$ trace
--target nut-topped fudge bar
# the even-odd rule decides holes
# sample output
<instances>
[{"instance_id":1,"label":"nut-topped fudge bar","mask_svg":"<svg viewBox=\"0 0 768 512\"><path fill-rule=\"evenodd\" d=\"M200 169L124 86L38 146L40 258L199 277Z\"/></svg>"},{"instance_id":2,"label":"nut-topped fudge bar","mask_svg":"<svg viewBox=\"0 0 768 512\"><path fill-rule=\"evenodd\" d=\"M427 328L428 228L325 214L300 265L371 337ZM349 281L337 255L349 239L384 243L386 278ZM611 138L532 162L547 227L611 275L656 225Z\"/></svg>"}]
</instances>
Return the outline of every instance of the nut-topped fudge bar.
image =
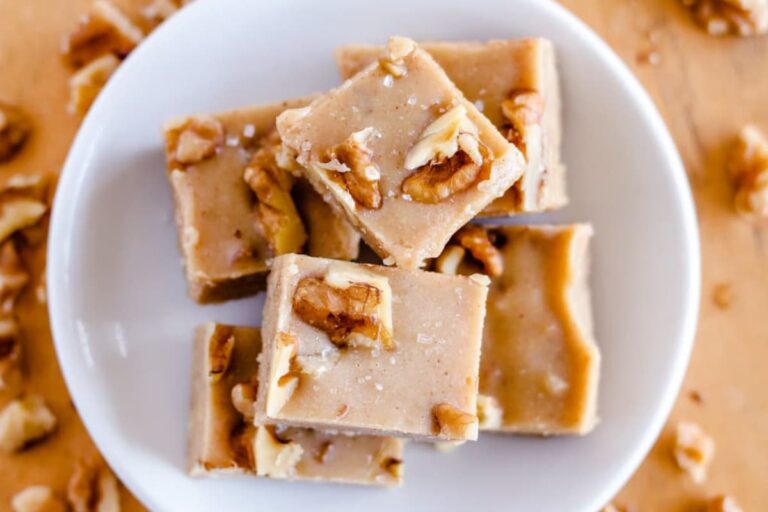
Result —
<instances>
[{"instance_id":1,"label":"nut-topped fudge bar","mask_svg":"<svg viewBox=\"0 0 768 512\"><path fill-rule=\"evenodd\" d=\"M473 102L494 123L504 136L524 153L527 162L524 174L502 197L496 200L482 212L481 216L510 215L523 212L537 212L559 208L566 204L565 168L560 158L561 130L561 103L554 47L549 40L538 38L508 40L494 40L483 43L475 42L426 42L421 45L438 63L469 101ZM373 45L345 45L335 51L336 62L343 79L348 79L376 60L381 52L381 47Z\"/></svg>"},{"instance_id":2,"label":"nut-topped fudge bar","mask_svg":"<svg viewBox=\"0 0 768 512\"><path fill-rule=\"evenodd\" d=\"M198 328L194 347L192 409L190 415L188 448L189 470L194 477L227 474L253 474L275 478L329 481L373 485L395 485L400 483L403 469L402 455L403 441L389 437L336 435L309 429L254 424L253 409L257 384L258 356L261 351L261 337L259 328L240 327L210 323Z\"/></svg>"},{"instance_id":3,"label":"nut-topped fudge bar","mask_svg":"<svg viewBox=\"0 0 768 512\"><path fill-rule=\"evenodd\" d=\"M266 260L276 254L301 251L307 239L306 228L310 230L309 239L327 236L326 228L336 229L334 236L350 242L325 256L348 259L356 258L359 234L327 206L323 218L338 219L332 224L318 224L314 215L306 227L302 220L302 204L296 205L291 195L294 180L290 172L295 164L280 148L275 129L275 117L286 108L307 105L309 98L284 102L246 108L221 113L180 117L165 123L166 158L169 178L175 196L177 225L190 294L197 301L204 303L246 296L264 288L267 269ZM312 211L324 208L314 201Z\"/></svg>"},{"instance_id":4,"label":"nut-topped fudge bar","mask_svg":"<svg viewBox=\"0 0 768 512\"><path fill-rule=\"evenodd\" d=\"M481 429L545 435L564 434L586 434L596 425L596 405L600 360L600 353L593 335L588 273L589 260L588 248L592 233L591 225L577 224L564 226L485 227L470 225L459 231L436 263L436 270L450 274L484 272L491 277L482 350L478 411Z\"/></svg>"},{"instance_id":5,"label":"nut-topped fudge bar","mask_svg":"<svg viewBox=\"0 0 768 512\"><path fill-rule=\"evenodd\" d=\"M439 273L360 264L296 255L286 255L275 258L268 282L267 298L264 310L264 347L256 416L266 422L368 434L388 435L433 440L476 440L478 428L476 409L480 347L488 279L484 276L446 276Z\"/></svg>"},{"instance_id":6,"label":"nut-topped fudge bar","mask_svg":"<svg viewBox=\"0 0 768 512\"><path fill-rule=\"evenodd\" d=\"M416 269L425 259L438 256L452 234L510 187L522 175L524 160L521 153L503 137L488 119L466 100L433 59L409 39L396 37L391 39L379 59L338 88L318 98L305 108L288 110L279 116L277 126L283 143L295 152L310 182L325 199L344 212L361 233L363 238L387 263Z\"/></svg>"}]
</instances>

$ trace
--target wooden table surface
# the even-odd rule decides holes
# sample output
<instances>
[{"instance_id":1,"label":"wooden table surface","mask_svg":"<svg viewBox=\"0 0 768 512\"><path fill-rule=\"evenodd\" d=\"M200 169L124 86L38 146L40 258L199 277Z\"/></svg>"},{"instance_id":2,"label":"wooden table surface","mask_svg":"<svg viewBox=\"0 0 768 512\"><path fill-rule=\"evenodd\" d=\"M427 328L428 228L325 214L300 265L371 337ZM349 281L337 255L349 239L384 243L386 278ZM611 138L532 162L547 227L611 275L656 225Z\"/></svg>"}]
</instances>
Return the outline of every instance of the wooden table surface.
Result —
<instances>
[{"instance_id":1,"label":"wooden table surface","mask_svg":"<svg viewBox=\"0 0 768 512\"><path fill-rule=\"evenodd\" d=\"M686 165L699 216L703 259L701 314L695 349L687 377L669 422L652 452L614 502L637 511L699 511L704 499L718 493L732 494L747 512L768 510L768 376L764 367L768 358L768 228L739 219L731 209L732 192L724 168L725 153L735 133L749 121L768 131L768 36L749 39L711 37L696 27L678 0L562 0L563 4L590 25L628 63L650 93L669 126ZM86 9L90 0L0 0L0 99L20 104L34 117L35 132L27 147L15 161L0 167L0 178L19 172L58 173L79 123L65 112L68 73L58 55L59 41ZM61 421L59 429L50 439L16 456L0 455L0 510L6 510L11 496L29 484L46 484L62 492L76 460L97 453L68 397L54 354L44 305L37 303L31 286L21 299L19 313L25 336L28 374L27 389L43 394ZM670 433L677 420L694 420L716 440L716 454L706 482L698 486L676 469L670 455ZM734 292L731 306L724 309L716 306L711 295L718 284L729 284ZM44 248L24 255L37 283L44 266ZM141 510L139 503L125 491L123 498L123 510ZM126 0L118 2L135 14L145 0ZM653 49L661 60L653 66L645 57ZM0 393L0 406L12 397ZM701 396L700 402L691 398L694 391Z\"/></svg>"}]
</instances>

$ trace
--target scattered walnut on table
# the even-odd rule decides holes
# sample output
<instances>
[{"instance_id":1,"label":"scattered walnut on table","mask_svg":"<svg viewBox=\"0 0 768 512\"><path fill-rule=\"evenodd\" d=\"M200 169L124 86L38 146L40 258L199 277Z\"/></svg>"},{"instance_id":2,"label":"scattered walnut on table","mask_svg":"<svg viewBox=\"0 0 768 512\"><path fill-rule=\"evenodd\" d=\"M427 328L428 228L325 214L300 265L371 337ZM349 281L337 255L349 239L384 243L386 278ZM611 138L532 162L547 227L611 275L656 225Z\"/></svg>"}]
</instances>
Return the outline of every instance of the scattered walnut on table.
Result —
<instances>
[{"instance_id":1,"label":"scattered walnut on table","mask_svg":"<svg viewBox=\"0 0 768 512\"><path fill-rule=\"evenodd\" d=\"M691 10L695 20L712 35L719 36L734 34L742 36L750 36L768 33L768 0L682 0L683 4Z\"/></svg>"},{"instance_id":2,"label":"scattered walnut on table","mask_svg":"<svg viewBox=\"0 0 768 512\"><path fill-rule=\"evenodd\" d=\"M714 287L712 296L715 304L719 309L725 310L729 308L732 302L733 298L733 290L731 285L727 283L720 283Z\"/></svg>"},{"instance_id":3,"label":"scattered walnut on table","mask_svg":"<svg viewBox=\"0 0 768 512\"><path fill-rule=\"evenodd\" d=\"M433 426L433 433L450 438L476 438L478 429L478 419L476 415L462 411L454 406L446 403L441 403L436 405L432 408Z\"/></svg>"},{"instance_id":4,"label":"scattered walnut on table","mask_svg":"<svg viewBox=\"0 0 768 512\"><path fill-rule=\"evenodd\" d=\"M708 501L706 508L706 512L743 512L743 510L732 497L725 495L720 495Z\"/></svg>"},{"instance_id":5,"label":"scattered walnut on table","mask_svg":"<svg viewBox=\"0 0 768 512\"><path fill-rule=\"evenodd\" d=\"M442 114L424 130L419 141L409 150L405 160L405 169L416 171L406 178L401 185L402 192L416 202L432 204L441 202L454 195L489 177L492 158L486 146L480 141L477 128L467 115L466 107L459 105Z\"/></svg>"},{"instance_id":6,"label":"scattered walnut on table","mask_svg":"<svg viewBox=\"0 0 768 512\"><path fill-rule=\"evenodd\" d=\"M747 217L761 218L768 217L768 139L754 126L749 125L742 129L732 150L729 161L729 170L736 187L734 206L737 212Z\"/></svg>"},{"instance_id":7,"label":"scattered walnut on table","mask_svg":"<svg viewBox=\"0 0 768 512\"><path fill-rule=\"evenodd\" d=\"M175 168L182 169L210 158L217 154L222 148L224 144L224 128L220 121L211 116L201 115L172 119L164 125L167 161L169 168Z\"/></svg>"},{"instance_id":8,"label":"scattered walnut on table","mask_svg":"<svg viewBox=\"0 0 768 512\"><path fill-rule=\"evenodd\" d=\"M81 18L76 29L65 38L62 43L62 53L66 61L74 67L78 68L98 58L108 54L121 58L125 57L143 40L143 33L119 7L106 0L96 0L87 14Z\"/></svg>"},{"instance_id":9,"label":"scattered walnut on table","mask_svg":"<svg viewBox=\"0 0 768 512\"><path fill-rule=\"evenodd\" d=\"M42 397L38 395L29 395L12 401L0 412L0 449L10 453L20 451L34 442L42 440L53 432L57 424L57 419L46 405Z\"/></svg>"},{"instance_id":10,"label":"scattered walnut on table","mask_svg":"<svg viewBox=\"0 0 768 512\"><path fill-rule=\"evenodd\" d=\"M705 479L708 468L714 455L715 445L713 440L703 432L697 424L689 422L679 422L676 428L674 449L673 454L676 462L679 467L690 475L695 482L701 484Z\"/></svg>"},{"instance_id":11,"label":"scattered walnut on table","mask_svg":"<svg viewBox=\"0 0 768 512\"><path fill-rule=\"evenodd\" d=\"M15 106L0 101L0 163L11 160L20 151L27 139L31 131L31 123L29 118L22 110Z\"/></svg>"},{"instance_id":12,"label":"scattered walnut on table","mask_svg":"<svg viewBox=\"0 0 768 512\"><path fill-rule=\"evenodd\" d=\"M69 82L70 94L68 106L68 111L72 114L81 116L85 115L109 79L120 65L120 60L112 54L107 54L96 59L80 69L70 78Z\"/></svg>"},{"instance_id":13,"label":"scattered walnut on table","mask_svg":"<svg viewBox=\"0 0 768 512\"><path fill-rule=\"evenodd\" d=\"M115 477L103 462L87 463L80 461L76 466L67 486L67 498L73 512L120 512L120 505L119 486Z\"/></svg>"},{"instance_id":14,"label":"scattered walnut on table","mask_svg":"<svg viewBox=\"0 0 768 512\"><path fill-rule=\"evenodd\" d=\"M142 15L148 20L156 24L159 24L166 20L187 4L191 2L191 0L153 0L142 9Z\"/></svg>"},{"instance_id":15,"label":"scattered walnut on table","mask_svg":"<svg viewBox=\"0 0 768 512\"><path fill-rule=\"evenodd\" d=\"M332 179L348 192L356 203L367 209L380 209L383 201L379 184L380 178L379 169L373 160L373 151L369 148L371 140L376 135L376 130L372 126L353 133L343 142L327 150L324 154L321 162L315 164L316 167L327 172Z\"/></svg>"},{"instance_id":16,"label":"scattered walnut on table","mask_svg":"<svg viewBox=\"0 0 768 512\"><path fill-rule=\"evenodd\" d=\"M11 503L12 512L67 512L67 506L53 491L50 487L41 485L34 485L24 489L13 496Z\"/></svg>"},{"instance_id":17,"label":"scattered walnut on table","mask_svg":"<svg viewBox=\"0 0 768 512\"><path fill-rule=\"evenodd\" d=\"M256 465L256 473L260 476L269 476L277 478L289 478L295 475L296 466L303 456L303 449L301 445L292 441L285 441L279 438L272 426L258 426L257 430L254 450Z\"/></svg>"}]
</instances>

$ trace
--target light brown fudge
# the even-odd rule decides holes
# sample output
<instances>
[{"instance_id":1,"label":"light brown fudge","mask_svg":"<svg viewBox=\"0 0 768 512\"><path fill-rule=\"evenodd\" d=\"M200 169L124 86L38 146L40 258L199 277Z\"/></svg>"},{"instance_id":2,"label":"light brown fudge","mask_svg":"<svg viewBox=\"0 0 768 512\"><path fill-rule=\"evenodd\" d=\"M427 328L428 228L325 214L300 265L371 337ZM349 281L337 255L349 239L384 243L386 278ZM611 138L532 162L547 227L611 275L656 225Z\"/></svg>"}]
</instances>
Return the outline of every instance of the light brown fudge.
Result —
<instances>
[{"instance_id":1,"label":"light brown fudge","mask_svg":"<svg viewBox=\"0 0 768 512\"><path fill-rule=\"evenodd\" d=\"M297 160L304 168L309 181L324 198L346 214L365 240L386 262L416 269L425 259L438 256L452 234L511 186L522 175L524 160L521 153L503 138L493 124L465 99L433 59L409 39L392 37L379 63L374 63L338 88L318 98L305 108L289 110L278 116L277 127L284 144L297 152Z\"/></svg>"},{"instance_id":2,"label":"light brown fudge","mask_svg":"<svg viewBox=\"0 0 768 512\"><path fill-rule=\"evenodd\" d=\"M491 227L469 226L458 233L436 264L437 270L449 273L457 271L462 274L483 271L491 275L482 350L478 413L481 429L543 435L588 433L595 425L600 356L593 334L588 275L588 247L593 231L589 224L562 226L517 226Z\"/></svg>"},{"instance_id":3,"label":"light brown fudge","mask_svg":"<svg viewBox=\"0 0 768 512\"><path fill-rule=\"evenodd\" d=\"M301 250L307 236L289 192L293 181L288 172L273 166L279 176L263 172L262 158L274 159L270 149L277 144L274 126L276 116L286 108L306 105L310 99L298 99L285 102L246 108L215 114L181 117L171 121L165 126L166 156L169 179L175 196L177 224L190 295L200 303L215 302L252 294L264 288L267 269L267 259L276 253ZM356 249L359 237L353 227L341 219L330 207L325 207L325 214L330 220L308 236L311 240L319 236L331 236L350 240L347 247ZM356 250L345 253L337 251L326 256L352 259L357 256ZM318 210L324 206L313 202L313 209ZM326 229L339 230L331 235L326 234Z\"/></svg>"},{"instance_id":4,"label":"light brown fudge","mask_svg":"<svg viewBox=\"0 0 768 512\"><path fill-rule=\"evenodd\" d=\"M210 323L198 328L194 347L192 404L189 427L189 471L194 477L227 474L254 474L276 478L314 480L373 485L396 485L401 482L403 465L402 458L403 440L388 437L339 435L301 428L274 427L254 424L252 414L258 367L257 357L261 350L260 329Z\"/></svg>"},{"instance_id":5,"label":"light brown fudge","mask_svg":"<svg viewBox=\"0 0 768 512\"><path fill-rule=\"evenodd\" d=\"M437 273L360 264L296 255L285 255L275 258L269 279L264 315L264 348L256 415L264 421L366 434L392 435L430 440L475 440L477 436L476 404L480 347L488 280L483 276L446 276Z\"/></svg>"},{"instance_id":6,"label":"light brown fudge","mask_svg":"<svg viewBox=\"0 0 768 512\"><path fill-rule=\"evenodd\" d=\"M561 102L554 47L549 40L538 38L507 40L494 40L483 43L475 42L426 42L421 45L440 65L469 101L473 102L526 156L527 164L522 178L504 195L481 212L481 217L508 215L524 212L537 212L560 208L567 203L565 169L560 156L561 134ZM380 45L344 45L336 50L335 57L342 79L348 79L377 59L381 52Z\"/></svg>"},{"instance_id":7,"label":"light brown fudge","mask_svg":"<svg viewBox=\"0 0 768 512\"><path fill-rule=\"evenodd\" d=\"M297 182L294 192L296 203L307 228L308 238L306 253L311 256L345 260L354 260L358 258L360 245L360 236L356 229L342 216L331 208L306 180L301 179Z\"/></svg>"}]
</instances>

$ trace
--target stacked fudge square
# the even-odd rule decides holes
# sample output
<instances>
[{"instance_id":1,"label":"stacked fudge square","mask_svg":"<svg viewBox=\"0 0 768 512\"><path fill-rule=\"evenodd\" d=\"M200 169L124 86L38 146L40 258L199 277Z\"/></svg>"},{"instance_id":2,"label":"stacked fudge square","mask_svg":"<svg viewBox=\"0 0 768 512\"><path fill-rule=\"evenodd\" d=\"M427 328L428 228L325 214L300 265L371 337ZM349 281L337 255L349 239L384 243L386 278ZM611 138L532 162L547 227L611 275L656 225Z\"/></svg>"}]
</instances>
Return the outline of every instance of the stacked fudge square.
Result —
<instances>
[{"instance_id":1,"label":"stacked fudge square","mask_svg":"<svg viewBox=\"0 0 768 512\"><path fill-rule=\"evenodd\" d=\"M593 229L587 224L559 226L474 223L475 219L546 211L566 205L565 169L560 160L560 100L553 47L547 40L531 39L469 43L417 43L395 36L383 47L356 45L339 48L335 56L344 84L328 93L221 113L172 118L165 126L167 169L175 199L178 233L190 294L199 303L221 302L266 290L262 327L206 324L196 329L189 437L189 470L194 476L242 473L266 477L381 485L399 485L403 474L403 444L406 439L455 444L478 439L479 430L536 435L584 434L593 429L600 355L593 338L588 279L588 247ZM381 265L357 263L361 239L380 257Z\"/></svg>"}]
</instances>

